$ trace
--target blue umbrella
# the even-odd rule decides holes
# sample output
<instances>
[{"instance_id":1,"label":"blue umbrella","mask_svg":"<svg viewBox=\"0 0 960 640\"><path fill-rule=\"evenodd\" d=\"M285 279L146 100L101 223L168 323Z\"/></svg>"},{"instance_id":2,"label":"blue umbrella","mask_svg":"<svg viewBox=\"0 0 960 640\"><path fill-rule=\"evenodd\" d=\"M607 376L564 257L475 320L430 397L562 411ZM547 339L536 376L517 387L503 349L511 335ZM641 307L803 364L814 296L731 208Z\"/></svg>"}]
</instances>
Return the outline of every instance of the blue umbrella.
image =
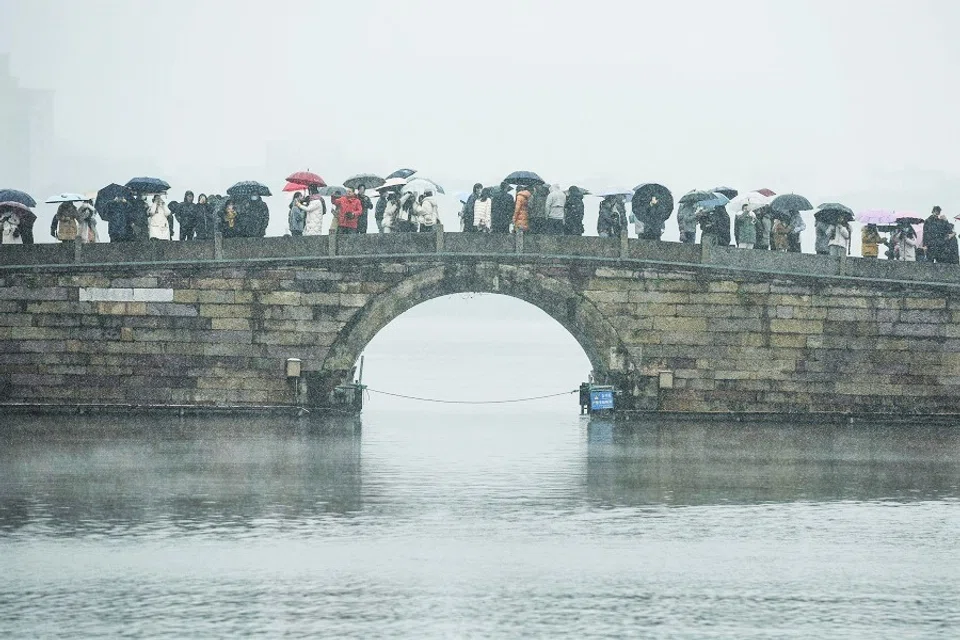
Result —
<instances>
[{"instance_id":1,"label":"blue umbrella","mask_svg":"<svg viewBox=\"0 0 960 640\"><path fill-rule=\"evenodd\" d=\"M720 193L714 193L713 198L697 201L697 206L704 208L714 208L720 206L727 206L725 205L731 201L728 197Z\"/></svg>"},{"instance_id":2,"label":"blue umbrella","mask_svg":"<svg viewBox=\"0 0 960 640\"><path fill-rule=\"evenodd\" d=\"M0 191L0 202L15 202L31 208L37 205L35 199L25 192L14 189L4 189Z\"/></svg>"},{"instance_id":3,"label":"blue umbrella","mask_svg":"<svg viewBox=\"0 0 960 640\"><path fill-rule=\"evenodd\" d=\"M170 187L169 183L161 179L150 177L136 177L127 182L126 186L133 191L140 193L160 193L168 191Z\"/></svg>"},{"instance_id":4,"label":"blue umbrella","mask_svg":"<svg viewBox=\"0 0 960 640\"><path fill-rule=\"evenodd\" d=\"M226 190L228 195L237 197L250 196L272 196L270 189L265 185L256 181L241 181Z\"/></svg>"},{"instance_id":5,"label":"blue umbrella","mask_svg":"<svg viewBox=\"0 0 960 640\"><path fill-rule=\"evenodd\" d=\"M515 171L507 176L503 181L511 184L525 186L531 186L544 183L545 181L536 173L528 171Z\"/></svg>"},{"instance_id":6,"label":"blue umbrella","mask_svg":"<svg viewBox=\"0 0 960 640\"><path fill-rule=\"evenodd\" d=\"M416 173L417 170L413 169L405 168L403 169L399 169L390 174L386 176L385 180L396 179L396 178L403 179L407 179L411 176Z\"/></svg>"}]
</instances>

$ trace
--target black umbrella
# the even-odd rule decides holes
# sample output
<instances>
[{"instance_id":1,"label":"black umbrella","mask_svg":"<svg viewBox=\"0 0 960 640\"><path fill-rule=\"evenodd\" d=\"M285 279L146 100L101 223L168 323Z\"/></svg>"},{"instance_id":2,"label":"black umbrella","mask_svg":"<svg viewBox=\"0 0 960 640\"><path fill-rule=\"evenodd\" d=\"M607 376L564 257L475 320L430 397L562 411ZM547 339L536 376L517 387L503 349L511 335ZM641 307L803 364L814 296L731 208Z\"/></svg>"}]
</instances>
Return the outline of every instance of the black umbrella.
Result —
<instances>
[{"instance_id":1,"label":"black umbrella","mask_svg":"<svg viewBox=\"0 0 960 640\"><path fill-rule=\"evenodd\" d=\"M727 197L730 201L739 195L739 191L730 187L721 186L719 187L715 187L712 191L716 193L720 193Z\"/></svg>"},{"instance_id":2,"label":"black umbrella","mask_svg":"<svg viewBox=\"0 0 960 640\"><path fill-rule=\"evenodd\" d=\"M778 196L771 202L771 206L774 210L783 212L796 211L806 211L814 208L810 201L804 197L796 194L784 194Z\"/></svg>"},{"instance_id":3,"label":"black umbrella","mask_svg":"<svg viewBox=\"0 0 960 640\"><path fill-rule=\"evenodd\" d=\"M413 169L406 168L402 169L399 169L390 174L386 176L385 180L396 179L406 179L415 174L417 170Z\"/></svg>"},{"instance_id":4,"label":"black umbrella","mask_svg":"<svg viewBox=\"0 0 960 640\"><path fill-rule=\"evenodd\" d=\"M515 171L502 180L507 183L522 186L532 186L540 184L544 184L545 181L536 173L528 171Z\"/></svg>"},{"instance_id":5,"label":"black umbrella","mask_svg":"<svg viewBox=\"0 0 960 640\"><path fill-rule=\"evenodd\" d=\"M102 212L108 202L118 199L125 199L132 198L133 193L128 187L113 183L98 191L96 199L95 206L98 212Z\"/></svg>"},{"instance_id":6,"label":"black umbrella","mask_svg":"<svg viewBox=\"0 0 960 640\"><path fill-rule=\"evenodd\" d=\"M711 200L716 198L714 192L701 190L692 190L682 196L679 201L680 204L694 204L702 201Z\"/></svg>"},{"instance_id":7,"label":"black umbrella","mask_svg":"<svg viewBox=\"0 0 960 640\"><path fill-rule=\"evenodd\" d=\"M825 203L820 205L815 215L815 220L831 223L835 223L841 221L849 222L854 220L855 214L850 208L838 203Z\"/></svg>"},{"instance_id":8,"label":"black umbrella","mask_svg":"<svg viewBox=\"0 0 960 640\"><path fill-rule=\"evenodd\" d=\"M14 189L4 189L0 191L0 202L16 202L30 208L37 206L35 199L25 192Z\"/></svg>"},{"instance_id":9,"label":"black umbrella","mask_svg":"<svg viewBox=\"0 0 960 640\"><path fill-rule=\"evenodd\" d=\"M237 197L250 196L262 196L264 197L272 195L269 188L265 185L256 181L241 181L230 187L226 192L228 195Z\"/></svg>"},{"instance_id":10,"label":"black umbrella","mask_svg":"<svg viewBox=\"0 0 960 640\"><path fill-rule=\"evenodd\" d=\"M126 186L133 191L140 193L160 193L168 191L170 187L169 183L161 179L150 177L136 177L127 182Z\"/></svg>"},{"instance_id":11,"label":"black umbrella","mask_svg":"<svg viewBox=\"0 0 960 640\"><path fill-rule=\"evenodd\" d=\"M368 189L375 189L384 184L385 180L382 178L374 174L357 174L344 180L343 186L350 188L357 189L362 186Z\"/></svg>"},{"instance_id":12,"label":"black umbrella","mask_svg":"<svg viewBox=\"0 0 960 640\"><path fill-rule=\"evenodd\" d=\"M660 224L669 218L672 213L674 205L673 197L670 191L662 185L654 183L648 183L636 186L632 201L632 210L635 217L645 223Z\"/></svg>"}]
</instances>

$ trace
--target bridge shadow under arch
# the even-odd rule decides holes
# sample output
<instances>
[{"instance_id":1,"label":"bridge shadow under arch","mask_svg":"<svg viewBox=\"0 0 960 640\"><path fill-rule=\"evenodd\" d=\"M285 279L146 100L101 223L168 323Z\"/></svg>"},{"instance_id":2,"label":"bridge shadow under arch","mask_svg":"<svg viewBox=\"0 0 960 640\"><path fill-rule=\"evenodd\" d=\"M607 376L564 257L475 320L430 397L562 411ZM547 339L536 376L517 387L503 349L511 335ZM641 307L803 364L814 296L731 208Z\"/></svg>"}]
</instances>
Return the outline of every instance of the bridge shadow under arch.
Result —
<instances>
[{"instance_id":1,"label":"bridge shadow under arch","mask_svg":"<svg viewBox=\"0 0 960 640\"><path fill-rule=\"evenodd\" d=\"M321 386L314 391L326 394L337 385L352 379L354 366L360 355L379 331L405 312L422 303L451 294L490 293L508 296L527 302L540 309L566 329L582 348L588 359L596 379L628 388L631 372L636 369L614 325L574 286L575 279L554 277L533 265L520 265L489 263L434 266L415 272L390 289L378 295L358 311L339 333L320 369Z\"/></svg>"}]
</instances>

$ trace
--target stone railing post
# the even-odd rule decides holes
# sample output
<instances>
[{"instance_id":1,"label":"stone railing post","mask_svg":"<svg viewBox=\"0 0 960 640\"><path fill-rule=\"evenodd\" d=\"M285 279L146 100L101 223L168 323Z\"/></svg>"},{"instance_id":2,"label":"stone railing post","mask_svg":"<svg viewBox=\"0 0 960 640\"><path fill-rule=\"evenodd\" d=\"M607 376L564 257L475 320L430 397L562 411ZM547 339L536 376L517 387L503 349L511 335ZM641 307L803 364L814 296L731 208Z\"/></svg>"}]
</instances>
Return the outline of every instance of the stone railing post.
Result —
<instances>
[{"instance_id":1,"label":"stone railing post","mask_svg":"<svg viewBox=\"0 0 960 640\"><path fill-rule=\"evenodd\" d=\"M79 264L82 260L82 242L79 233L74 240L74 244L73 248L74 252L74 262Z\"/></svg>"},{"instance_id":2,"label":"stone railing post","mask_svg":"<svg viewBox=\"0 0 960 640\"><path fill-rule=\"evenodd\" d=\"M214 232L214 260L223 260L223 248L222 244L223 238L222 234L219 230Z\"/></svg>"},{"instance_id":3,"label":"stone railing post","mask_svg":"<svg viewBox=\"0 0 960 640\"><path fill-rule=\"evenodd\" d=\"M701 241L701 247L700 260L701 264L708 264L710 261L710 243Z\"/></svg>"},{"instance_id":4,"label":"stone railing post","mask_svg":"<svg viewBox=\"0 0 960 640\"><path fill-rule=\"evenodd\" d=\"M437 221L435 225L436 241L436 253L442 253L444 249L444 231L442 223L443 222Z\"/></svg>"},{"instance_id":5,"label":"stone railing post","mask_svg":"<svg viewBox=\"0 0 960 640\"><path fill-rule=\"evenodd\" d=\"M524 239L524 234L523 230L517 229L515 232L515 252L518 254L522 254L524 251L523 243Z\"/></svg>"},{"instance_id":6,"label":"stone railing post","mask_svg":"<svg viewBox=\"0 0 960 640\"><path fill-rule=\"evenodd\" d=\"M338 227L331 227L328 233L328 256L333 257L337 256L337 231Z\"/></svg>"},{"instance_id":7,"label":"stone railing post","mask_svg":"<svg viewBox=\"0 0 960 640\"><path fill-rule=\"evenodd\" d=\"M620 235L620 258L623 259L627 258L629 254L629 233L628 229L622 229Z\"/></svg>"}]
</instances>

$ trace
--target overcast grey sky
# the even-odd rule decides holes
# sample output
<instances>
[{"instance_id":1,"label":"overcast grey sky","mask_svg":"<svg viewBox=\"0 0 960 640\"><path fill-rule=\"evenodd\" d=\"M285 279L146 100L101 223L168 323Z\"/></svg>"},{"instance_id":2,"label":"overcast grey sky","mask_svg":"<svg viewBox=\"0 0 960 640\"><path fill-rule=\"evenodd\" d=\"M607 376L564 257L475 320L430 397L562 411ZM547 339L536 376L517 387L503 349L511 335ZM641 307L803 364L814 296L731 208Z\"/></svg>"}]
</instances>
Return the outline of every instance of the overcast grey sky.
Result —
<instances>
[{"instance_id":1,"label":"overcast grey sky","mask_svg":"<svg viewBox=\"0 0 960 640\"><path fill-rule=\"evenodd\" d=\"M409 165L455 190L495 181L516 168L534 170L550 181L594 187L661 181L675 192L726 184L745 190L762 187L801 193L816 201L846 199L856 209L870 206L927 209L934 200L953 210L960 159L954 151L960 141L953 76L960 60L954 29L960 22L960 2L856 0L770 2L758 0L646 2L490 1L481 3L445 2L183 0L0 0L0 49L11 52L13 72L29 87L56 89L57 175L38 180L37 189L86 190L150 172L169 179L178 198L183 189L220 191L237 179L257 179L279 188L286 173L309 166L332 183L358 171L386 172ZM273 198L274 232L281 232L285 198Z\"/></svg>"}]
</instances>

